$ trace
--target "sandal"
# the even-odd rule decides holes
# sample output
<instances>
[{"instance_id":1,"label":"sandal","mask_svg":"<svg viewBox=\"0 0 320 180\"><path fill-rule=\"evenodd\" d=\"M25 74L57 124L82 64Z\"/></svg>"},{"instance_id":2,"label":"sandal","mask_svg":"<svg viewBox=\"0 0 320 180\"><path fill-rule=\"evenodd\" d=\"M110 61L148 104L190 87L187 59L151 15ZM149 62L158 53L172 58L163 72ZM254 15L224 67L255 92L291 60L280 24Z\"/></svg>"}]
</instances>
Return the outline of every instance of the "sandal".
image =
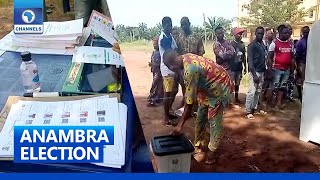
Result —
<instances>
[{"instance_id":1,"label":"sandal","mask_svg":"<svg viewBox=\"0 0 320 180\"><path fill-rule=\"evenodd\" d=\"M177 126L177 122L176 124L175 122L171 120L169 121L164 123L165 126L168 127Z\"/></svg>"},{"instance_id":2,"label":"sandal","mask_svg":"<svg viewBox=\"0 0 320 180\"><path fill-rule=\"evenodd\" d=\"M263 110L259 110L258 114L265 115L267 114L267 112Z\"/></svg>"},{"instance_id":3,"label":"sandal","mask_svg":"<svg viewBox=\"0 0 320 180\"><path fill-rule=\"evenodd\" d=\"M254 120L255 118L253 114L251 113L250 113L246 115L246 118L250 120Z\"/></svg>"},{"instance_id":4,"label":"sandal","mask_svg":"<svg viewBox=\"0 0 320 180\"><path fill-rule=\"evenodd\" d=\"M199 163L203 161L205 157L205 153L200 149L199 149L195 151L193 155L194 159Z\"/></svg>"}]
</instances>

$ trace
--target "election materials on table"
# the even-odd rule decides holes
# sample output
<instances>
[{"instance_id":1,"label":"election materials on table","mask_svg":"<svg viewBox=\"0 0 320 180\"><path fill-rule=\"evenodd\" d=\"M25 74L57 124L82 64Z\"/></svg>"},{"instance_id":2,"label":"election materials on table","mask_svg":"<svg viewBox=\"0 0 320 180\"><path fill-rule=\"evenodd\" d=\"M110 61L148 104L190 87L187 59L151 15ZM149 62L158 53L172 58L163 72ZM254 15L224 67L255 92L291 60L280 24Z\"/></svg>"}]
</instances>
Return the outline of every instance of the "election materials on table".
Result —
<instances>
[{"instance_id":1,"label":"election materials on table","mask_svg":"<svg viewBox=\"0 0 320 180\"><path fill-rule=\"evenodd\" d=\"M126 105L119 103L117 98L111 98L108 96L100 96L80 100L62 101L49 102L33 101L20 100L12 106L0 133L0 158L13 157L14 151L14 125L23 126L92 126L114 126L114 145L110 145L104 146L103 153L103 163L95 163L96 165L117 168L121 168L125 163L125 145L126 139L127 109Z\"/></svg>"},{"instance_id":2,"label":"election materials on table","mask_svg":"<svg viewBox=\"0 0 320 180\"><path fill-rule=\"evenodd\" d=\"M75 47L79 45L83 45L84 41L82 37L83 33L83 19L76 20L67 21L59 22L44 22L44 30L43 34L14 34L12 30L10 33L0 40L0 50L20 52L27 51L36 54L55 54L72 55ZM85 33L85 37L88 38L88 34L86 29Z\"/></svg>"},{"instance_id":3,"label":"election materials on table","mask_svg":"<svg viewBox=\"0 0 320 180\"><path fill-rule=\"evenodd\" d=\"M81 47L77 47L73 56L72 62L88 63L93 64L108 64L113 65L124 66L124 62L122 56L111 48L98 47L86 46L79 46Z\"/></svg>"},{"instance_id":4,"label":"election materials on table","mask_svg":"<svg viewBox=\"0 0 320 180\"><path fill-rule=\"evenodd\" d=\"M117 43L116 35L113 24L112 19L94 10L92 13L88 23L88 27L90 27L94 33L98 34L100 36L113 45Z\"/></svg>"}]
</instances>

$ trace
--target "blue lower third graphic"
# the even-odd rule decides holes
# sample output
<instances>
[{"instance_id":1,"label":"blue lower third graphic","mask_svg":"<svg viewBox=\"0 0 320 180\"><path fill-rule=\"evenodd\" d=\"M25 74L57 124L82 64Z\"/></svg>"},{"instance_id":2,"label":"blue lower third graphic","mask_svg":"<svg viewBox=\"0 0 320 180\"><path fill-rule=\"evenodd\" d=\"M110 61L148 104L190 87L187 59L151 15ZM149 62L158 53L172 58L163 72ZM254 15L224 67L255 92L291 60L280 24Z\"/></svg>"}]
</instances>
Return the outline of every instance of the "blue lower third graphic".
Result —
<instances>
[{"instance_id":1,"label":"blue lower third graphic","mask_svg":"<svg viewBox=\"0 0 320 180\"><path fill-rule=\"evenodd\" d=\"M114 145L114 126L14 126L14 163L21 163L39 162L44 163L102 163L104 154L103 151L104 147L108 145Z\"/></svg>"}]
</instances>

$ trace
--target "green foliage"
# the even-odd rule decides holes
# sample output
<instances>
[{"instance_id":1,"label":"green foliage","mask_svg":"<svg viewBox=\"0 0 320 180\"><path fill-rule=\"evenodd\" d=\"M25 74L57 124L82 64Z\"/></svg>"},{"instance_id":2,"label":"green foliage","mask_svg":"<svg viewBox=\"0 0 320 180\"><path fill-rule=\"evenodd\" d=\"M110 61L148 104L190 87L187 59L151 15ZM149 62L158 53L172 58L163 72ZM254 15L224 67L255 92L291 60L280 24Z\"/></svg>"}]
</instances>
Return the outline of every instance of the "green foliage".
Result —
<instances>
[{"instance_id":1,"label":"green foliage","mask_svg":"<svg viewBox=\"0 0 320 180\"><path fill-rule=\"evenodd\" d=\"M219 18L213 17L207 17L208 21L204 22L207 33L207 40L214 40L215 38L215 28L219 26L220 26L224 28L226 32L226 34L227 38L230 34L231 28L231 20L223 18L224 17L217 17Z\"/></svg>"},{"instance_id":2,"label":"green foliage","mask_svg":"<svg viewBox=\"0 0 320 180\"><path fill-rule=\"evenodd\" d=\"M256 26L266 26L275 28L282 23L288 23L292 24L304 21L304 17L308 15L311 9L306 9L299 6L303 2L300 0L251 0L249 4L244 5L243 8L248 11L248 17L244 17L240 19L240 22L245 25L253 27Z\"/></svg>"},{"instance_id":3,"label":"green foliage","mask_svg":"<svg viewBox=\"0 0 320 180\"><path fill-rule=\"evenodd\" d=\"M160 35L162 28L161 23L158 23L156 26L152 27L147 27L147 25L143 22L139 23L138 27L134 27L122 25L118 25L115 27L118 37L121 42L132 42L140 40L151 40L156 36ZM202 38L203 39L210 40L212 41L215 37L214 33L214 29L218 26L221 26L225 28L226 32L226 36L228 39L231 38L230 29L231 31L231 20L226 19L222 17L209 17L208 19L207 17L207 22L205 22L203 27L199 26L191 26L192 32L197 36Z\"/></svg>"},{"instance_id":4,"label":"green foliage","mask_svg":"<svg viewBox=\"0 0 320 180\"><path fill-rule=\"evenodd\" d=\"M12 2L10 1L12 0L0 0L0 6L3 7L9 6Z\"/></svg>"}]
</instances>

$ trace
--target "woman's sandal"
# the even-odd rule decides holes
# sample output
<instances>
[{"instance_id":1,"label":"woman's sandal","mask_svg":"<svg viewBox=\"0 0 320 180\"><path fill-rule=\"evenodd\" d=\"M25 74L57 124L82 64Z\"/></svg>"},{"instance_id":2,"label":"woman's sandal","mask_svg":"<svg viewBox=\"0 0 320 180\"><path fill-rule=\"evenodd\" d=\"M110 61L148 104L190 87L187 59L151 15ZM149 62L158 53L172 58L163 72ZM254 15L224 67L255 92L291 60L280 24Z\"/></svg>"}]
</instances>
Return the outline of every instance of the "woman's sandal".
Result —
<instances>
[{"instance_id":1,"label":"woman's sandal","mask_svg":"<svg viewBox=\"0 0 320 180\"><path fill-rule=\"evenodd\" d=\"M199 149L195 151L193 155L194 158L199 164L202 160L203 162L204 157L205 159L205 153L201 150Z\"/></svg>"}]
</instances>

